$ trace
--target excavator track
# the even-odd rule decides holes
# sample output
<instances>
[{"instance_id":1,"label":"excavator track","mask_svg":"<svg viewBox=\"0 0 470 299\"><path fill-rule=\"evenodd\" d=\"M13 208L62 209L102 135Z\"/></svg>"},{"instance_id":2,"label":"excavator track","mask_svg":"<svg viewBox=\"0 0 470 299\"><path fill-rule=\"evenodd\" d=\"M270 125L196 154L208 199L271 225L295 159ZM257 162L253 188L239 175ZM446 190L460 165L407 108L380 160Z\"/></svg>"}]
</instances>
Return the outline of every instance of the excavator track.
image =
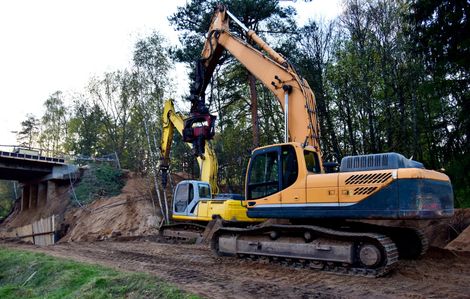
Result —
<instances>
[{"instance_id":1,"label":"excavator track","mask_svg":"<svg viewBox=\"0 0 470 299\"><path fill-rule=\"evenodd\" d=\"M163 237L164 239L168 241L181 242L185 242L194 243L201 239L206 226L200 224L185 222L177 223L164 225L160 227L159 231L159 235Z\"/></svg>"},{"instance_id":2,"label":"excavator track","mask_svg":"<svg viewBox=\"0 0 470 299\"><path fill-rule=\"evenodd\" d=\"M390 238L396 243L399 253L399 258L402 259L411 260L418 259L424 255L427 251L429 247L428 240L424 233L421 229L413 228L401 228L397 227L395 233L390 235Z\"/></svg>"},{"instance_id":3,"label":"excavator track","mask_svg":"<svg viewBox=\"0 0 470 299\"><path fill-rule=\"evenodd\" d=\"M357 222L348 222L349 230L346 228L342 228L341 230L356 232L366 231L386 235L395 243L399 253L399 258L409 260L418 259L426 253L429 247L429 242L422 229L417 228L400 226L388 226Z\"/></svg>"},{"instance_id":4,"label":"excavator track","mask_svg":"<svg viewBox=\"0 0 470 299\"><path fill-rule=\"evenodd\" d=\"M372 277L380 277L394 269L398 260L398 251L394 242L388 237L381 234L365 232L346 232L318 226L306 225L271 225L246 229L234 228L221 228L215 232L211 242L211 247L215 254L221 256L228 255L253 260L259 260L302 268L316 269L321 271L344 275Z\"/></svg>"},{"instance_id":5,"label":"excavator track","mask_svg":"<svg viewBox=\"0 0 470 299\"><path fill-rule=\"evenodd\" d=\"M429 247L429 243L428 239L425 234L423 230L419 229L415 229L417 235L420 241L421 245L421 250L419 254L419 256L422 256L428 251Z\"/></svg>"}]
</instances>

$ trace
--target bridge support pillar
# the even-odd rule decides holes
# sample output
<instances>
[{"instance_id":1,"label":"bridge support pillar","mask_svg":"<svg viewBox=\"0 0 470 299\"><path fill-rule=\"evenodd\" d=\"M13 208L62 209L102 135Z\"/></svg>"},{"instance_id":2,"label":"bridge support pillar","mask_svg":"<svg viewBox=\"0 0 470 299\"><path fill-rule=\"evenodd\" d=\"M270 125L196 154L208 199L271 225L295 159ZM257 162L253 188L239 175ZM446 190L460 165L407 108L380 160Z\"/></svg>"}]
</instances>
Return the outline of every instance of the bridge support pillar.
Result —
<instances>
[{"instance_id":1,"label":"bridge support pillar","mask_svg":"<svg viewBox=\"0 0 470 299\"><path fill-rule=\"evenodd\" d=\"M38 195L37 202L38 202L37 206L45 206L47 202L47 196L48 192L47 189L48 183L46 182L42 182L38 184Z\"/></svg>"},{"instance_id":2,"label":"bridge support pillar","mask_svg":"<svg viewBox=\"0 0 470 299\"><path fill-rule=\"evenodd\" d=\"M41 206L45 206L50 199L55 196L56 188L56 183L52 181L44 181L46 182L32 183L24 183L22 187L21 206L21 211L27 210L32 208L36 208Z\"/></svg>"},{"instance_id":3,"label":"bridge support pillar","mask_svg":"<svg viewBox=\"0 0 470 299\"><path fill-rule=\"evenodd\" d=\"M30 185L28 184L24 184L22 187L21 206L21 211L29 209L30 193Z\"/></svg>"},{"instance_id":4,"label":"bridge support pillar","mask_svg":"<svg viewBox=\"0 0 470 299\"><path fill-rule=\"evenodd\" d=\"M47 189L46 197L46 201L48 201L55 196L56 188L56 183L53 181L48 180L50 181L47 181L46 191Z\"/></svg>"},{"instance_id":5,"label":"bridge support pillar","mask_svg":"<svg viewBox=\"0 0 470 299\"><path fill-rule=\"evenodd\" d=\"M38 199L38 184L30 184L30 193L29 208L35 208L37 207Z\"/></svg>"}]
</instances>

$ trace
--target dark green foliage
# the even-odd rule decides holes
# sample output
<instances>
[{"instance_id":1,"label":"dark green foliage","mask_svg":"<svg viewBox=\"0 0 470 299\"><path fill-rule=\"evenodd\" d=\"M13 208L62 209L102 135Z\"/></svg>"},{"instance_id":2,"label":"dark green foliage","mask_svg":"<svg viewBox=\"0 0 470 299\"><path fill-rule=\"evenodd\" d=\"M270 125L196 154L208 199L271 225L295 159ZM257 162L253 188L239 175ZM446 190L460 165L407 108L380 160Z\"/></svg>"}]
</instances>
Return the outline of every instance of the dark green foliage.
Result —
<instances>
[{"instance_id":1,"label":"dark green foliage","mask_svg":"<svg viewBox=\"0 0 470 299\"><path fill-rule=\"evenodd\" d=\"M146 274L138 273L124 273L95 265L91 265L55 258L42 254L11 250L0 248L0 298L198 298L182 292L172 286Z\"/></svg>"},{"instance_id":2,"label":"dark green foliage","mask_svg":"<svg viewBox=\"0 0 470 299\"><path fill-rule=\"evenodd\" d=\"M21 122L21 129L17 134L17 140L21 146L30 148L35 146L38 138L39 130L39 121L35 116L31 114L27 114L25 120Z\"/></svg>"},{"instance_id":3,"label":"dark green foliage","mask_svg":"<svg viewBox=\"0 0 470 299\"><path fill-rule=\"evenodd\" d=\"M170 155L171 171L174 172L184 172L192 176L190 177L194 179L199 179L199 170L198 166L197 161L192 151L188 145L184 143L180 134L175 133L173 139L173 143Z\"/></svg>"},{"instance_id":4,"label":"dark green foliage","mask_svg":"<svg viewBox=\"0 0 470 299\"><path fill-rule=\"evenodd\" d=\"M426 127L427 133L434 142L428 146L428 158L431 165L435 167L439 164L445 167L453 182L458 206L465 207L470 206L470 97L470 3L466 0L454 0L438 1L420 0L412 2L409 18L411 25L410 32L412 40L416 45L415 54L422 59L424 65L423 74L427 75L420 87L420 92L426 99L423 106L425 114L429 114Z\"/></svg>"},{"instance_id":5,"label":"dark green foliage","mask_svg":"<svg viewBox=\"0 0 470 299\"><path fill-rule=\"evenodd\" d=\"M462 72L459 76L466 77L467 81L470 75L469 71L470 61L470 3L466 0L446 0L442 1L420 0L412 1L410 19L414 26L415 36L415 41L418 45L418 49L424 56L430 71L436 71L456 74Z\"/></svg>"},{"instance_id":6,"label":"dark green foliage","mask_svg":"<svg viewBox=\"0 0 470 299\"><path fill-rule=\"evenodd\" d=\"M14 188L18 186L17 182L16 184L12 181L8 181L0 180L0 220L4 219L10 212L11 211L15 201L15 192ZM19 192L19 189L15 191Z\"/></svg>"},{"instance_id":7,"label":"dark green foliage","mask_svg":"<svg viewBox=\"0 0 470 299\"><path fill-rule=\"evenodd\" d=\"M218 135L214 142L214 147L217 153L217 157L219 161L219 175L220 187L227 189L223 192L236 193L244 193L245 170L249 160L251 145L251 138L240 138L240 136L250 136L251 133L242 122L236 122L228 121L225 126L223 135Z\"/></svg>"},{"instance_id":8,"label":"dark green foliage","mask_svg":"<svg viewBox=\"0 0 470 299\"><path fill-rule=\"evenodd\" d=\"M470 208L470 177L469 173L470 169L470 155L467 154L449 162L446 171L451 177L455 195L456 199L456 206L460 208Z\"/></svg>"},{"instance_id":9,"label":"dark green foliage","mask_svg":"<svg viewBox=\"0 0 470 299\"><path fill-rule=\"evenodd\" d=\"M343 14L331 22L308 21L300 27L295 22L295 10L277 0L225 0L229 10L289 60L309 83L315 93L324 160L341 160L345 155L394 151L422 162L430 169L444 169L453 181L457 206L470 206L470 61L469 1L463 0L432 1L428 0L345 0ZM163 39L156 32L139 41L135 47L132 71L116 71L92 80L86 94L76 102L69 117L65 148L74 154L97 156L117 152L123 168L146 172L157 168L162 104L168 84L169 61L170 51L175 60L186 63L193 69L193 62L199 58L214 8L218 0L193 0L183 5L168 19L179 34L182 47L168 50ZM206 99L211 111L217 114L216 135L213 144L218 157L220 184L236 191L242 190L247 157L254 144L265 145L281 142L283 137L283 115L277 100L259 81L254 84L245 68L228 54L223 54L206 91ZM172 154L172 171L186 171L197 179L199 173L193 156L180 137L175 136ZM33 144L38 132L33 118L24 123L23 142ZM235 24L231 24L231 32L246 41L246 36ZM252 133L258 125L260 132L257 143ZM251 113L257 103L257 113ZM100 196L99 191L94 191L93 196Z\"/></svg>"},{"instance_id":10,"label":"dark green foliage","mask_svg":"<svg viewBox=\"0 0 470 299\"><path fill-rule=\"evenodd\" d=\"M92 201L101 197L106 197L118 195L121 191L123 184L122 171L111 166L105 163L106 164L90 164L88 169L84 173L79 183L75 189L75 194L78 200L82 204L86 204L92 202Z\"/></svg>"},{"instance_id":11,"label":"dark green foliage","mask_svg":"<svg viewBox=\"0 0 470 299\"><path fill-rule=\"evenodd\" d=\"M72 152L79 155L89 156L101 156L109 153L110 149L106 149L102 141L104 138L103 113L98 105L94 105L92 106L85 102L76 101L74 104L74 108L73 115L68 122L68 135L65 144L65 148L66 152Z\"/></svg>"}]
</instances>

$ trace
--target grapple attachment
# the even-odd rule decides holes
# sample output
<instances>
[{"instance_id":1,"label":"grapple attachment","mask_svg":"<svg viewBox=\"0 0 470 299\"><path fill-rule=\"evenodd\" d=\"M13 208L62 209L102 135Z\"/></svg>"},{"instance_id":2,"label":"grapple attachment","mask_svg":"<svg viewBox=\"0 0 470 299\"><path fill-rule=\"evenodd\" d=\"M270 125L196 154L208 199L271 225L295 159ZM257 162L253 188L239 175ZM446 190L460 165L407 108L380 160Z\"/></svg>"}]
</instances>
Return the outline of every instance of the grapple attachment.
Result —
<instances>
[{"instance_id":1,"label":"grapple attachment","mask_svg":"<svg viewBox=\"0 0 470 299\"><path fill-rule=\"evenodd\" d=\"M200 157L204 156L204 149L206 140L210 140L214 137L215 133L215 124L216 116L208 114L198 114L191 116L184 120L183 141L192 143L195 156Z\"/></svg>"}]
</instances>

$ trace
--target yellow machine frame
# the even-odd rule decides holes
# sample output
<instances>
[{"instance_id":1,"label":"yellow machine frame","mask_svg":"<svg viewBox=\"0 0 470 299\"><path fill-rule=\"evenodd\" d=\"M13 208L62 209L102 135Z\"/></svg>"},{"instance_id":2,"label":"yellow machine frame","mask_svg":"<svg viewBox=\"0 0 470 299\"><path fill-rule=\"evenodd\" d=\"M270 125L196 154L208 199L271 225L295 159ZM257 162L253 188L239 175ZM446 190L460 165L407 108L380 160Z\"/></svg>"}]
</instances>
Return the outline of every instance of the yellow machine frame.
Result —
<instances>
[{"instance_id":1,"label":"yellow machine frame","mask_svg":"<svg viewBox=\"0 0 470 299\"><path fill-rule=\"evenodd\" d=\"M247 209L240 200L226 199L196 198L199 202L194 213L188 213L180 214L173 212L172 219L182 221L201 221L206 222L210 221L216 216L228 221L253 222L260 222L264 219L250 218L247 217ZM164 104L163 119L162 117L163 128L161 146L163 159L161 164L168 167L173 136L175 128L182 135L184 124L184 118L182 114L175 111L173 100L169 99ZM219 193L219 188L217 184L217 178L218 164L216 155L209 142L205 143L205 156L197 158L200 170L200 175L201 181L209 183L211 189L211 193L215 195ZM183 181L192 184L196 184L200 181ZM186 143L191 147L192 143Z\"/></svg>"}]
</instances>

